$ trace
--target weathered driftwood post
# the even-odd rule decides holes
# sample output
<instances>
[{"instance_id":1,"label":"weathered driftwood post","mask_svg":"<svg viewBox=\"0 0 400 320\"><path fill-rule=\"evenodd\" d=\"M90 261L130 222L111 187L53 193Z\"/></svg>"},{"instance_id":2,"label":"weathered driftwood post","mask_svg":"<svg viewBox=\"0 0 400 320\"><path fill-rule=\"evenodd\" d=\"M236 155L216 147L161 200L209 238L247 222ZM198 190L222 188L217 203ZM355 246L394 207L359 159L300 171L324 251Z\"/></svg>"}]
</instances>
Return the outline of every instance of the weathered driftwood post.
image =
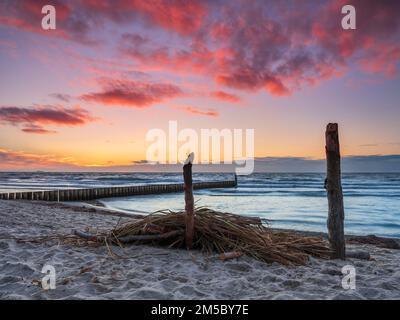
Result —
<instances>
[{"instance_id":1,"label":"weathered driftwood post","mask_svg":"<svg viewBox=\"0 0 400 320\"><path fill-rule=\"evenodd\" d=\"M328 123L326 130L326 147L327 169L327 176L325 182L325 187L327 191L328 203L329 209L327 225L328 227L328 237L332 253L332 258L345 259L344 217L344 213L343 196L341 182L341 166L340 151L338 129L338 123Z\"/></svg>"},{"instance_id":2,"label":"weathered driftwood post","mask_svg":"<svg viewBox=\"0 0 400 320\"><path fill-rule=\"evenodd\" d=\"M187 249L191 249L193 244L194 230L194 199L193 194L192 171L192 165L194 158L194 153L192 152L188 157L185 162L183 168L184 187L185 199L186 224L185 242Z\"/></svg>"}]
</instances>

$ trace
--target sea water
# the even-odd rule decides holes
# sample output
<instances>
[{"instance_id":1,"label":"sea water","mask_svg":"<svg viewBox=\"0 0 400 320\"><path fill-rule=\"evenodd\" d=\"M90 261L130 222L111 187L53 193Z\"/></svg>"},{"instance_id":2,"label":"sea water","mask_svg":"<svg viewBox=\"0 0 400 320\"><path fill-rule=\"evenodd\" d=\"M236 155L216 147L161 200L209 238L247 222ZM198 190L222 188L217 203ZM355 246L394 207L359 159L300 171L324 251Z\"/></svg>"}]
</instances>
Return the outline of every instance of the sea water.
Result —
<instances>
[{"instance_id":1,"label":"sea water","mask_svg":"<svg viewBox=\"0 0 400 320\"><path fill-rule=\"evenodd\" d=\"M216 210L251 216L257 216L267 219L272 227L290 229L326 232L327 208L327 199L324 184L325 175L317 173L256 173L249 176L239 176L237 188L194 190L196 206L206 206ZM351 234L373 234L400 238L400 174L392 173L352 173L342 175L345 211L345 232ZM134 185L177 183L182 183L182 175L177 173L52 173L36 172L34 173L0 173L0 189L5 190L18 189L39 190L50 189ZM184 199L182 193L165 194L99 199L107 207L115 209L144 214L164 209L179 210L184 209ZM193 177L194 181L209 181L233 179L233 174L203 173L194 173Z\"/></svg>"}]
</instances>

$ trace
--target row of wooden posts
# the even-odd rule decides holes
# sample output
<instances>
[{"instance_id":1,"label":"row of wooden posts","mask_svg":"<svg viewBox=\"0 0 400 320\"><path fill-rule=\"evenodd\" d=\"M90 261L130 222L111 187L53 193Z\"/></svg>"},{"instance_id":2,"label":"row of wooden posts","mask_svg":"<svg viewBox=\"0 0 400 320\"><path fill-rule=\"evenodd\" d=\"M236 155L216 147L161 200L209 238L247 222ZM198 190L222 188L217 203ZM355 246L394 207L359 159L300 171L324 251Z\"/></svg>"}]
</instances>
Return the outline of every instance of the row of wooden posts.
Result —
<instances>
[{"instance_id":1,"label":"row of wooden posts","mask_svg":"<svg viewBox=\"0 0 400 320\"><path fill-rule=\"evenodd\" d=\"M102 198L154 194L180 192L184 191L184 185L182 184L160 184L136 186L120 186L99 188L67 189L40 191L9 192L0 194L0 199L5 200L15 200L19 199L28 200L57 201L79 201L92 200ZM224 188L235 187L237 183L236 177L235 180L221 181L198 182L192 185L194 189Z\"/></svg>"}]
</instances>

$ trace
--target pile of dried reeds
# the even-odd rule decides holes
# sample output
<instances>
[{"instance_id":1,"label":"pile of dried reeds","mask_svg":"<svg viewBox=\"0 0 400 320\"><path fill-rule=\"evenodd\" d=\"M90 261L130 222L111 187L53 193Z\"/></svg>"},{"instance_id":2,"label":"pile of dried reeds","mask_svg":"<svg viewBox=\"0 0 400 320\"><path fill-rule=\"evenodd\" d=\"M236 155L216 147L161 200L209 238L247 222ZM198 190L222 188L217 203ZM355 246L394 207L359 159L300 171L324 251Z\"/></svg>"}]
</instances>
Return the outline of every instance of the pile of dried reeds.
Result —
<instances>
[{"instance_id":1,"label":"pile of dried reeds","mask_svg":"<svg viewBox=\"0 0 400 320\"><path fill-rule=\"evenodd\" d=\"M329 258L330 252L323 239L315 237L308 237L288 232L278 232L270 229L260 218L248 217L215 211L207 208L202 207L195 210L195 222L193 244L193 248L202 250L208 253L215 252L219 253L236 252L242 253L268 263L276 262L286 265L301 265L307 262L309 255L322 258ZM185 212L160 211L143 218L117 227L110 231L93 235L75 230L75 237L92 242L122 245L133 243L149 243L155 245L162 245L180 248L185 246Z\"/></svg>"}]
</instances>

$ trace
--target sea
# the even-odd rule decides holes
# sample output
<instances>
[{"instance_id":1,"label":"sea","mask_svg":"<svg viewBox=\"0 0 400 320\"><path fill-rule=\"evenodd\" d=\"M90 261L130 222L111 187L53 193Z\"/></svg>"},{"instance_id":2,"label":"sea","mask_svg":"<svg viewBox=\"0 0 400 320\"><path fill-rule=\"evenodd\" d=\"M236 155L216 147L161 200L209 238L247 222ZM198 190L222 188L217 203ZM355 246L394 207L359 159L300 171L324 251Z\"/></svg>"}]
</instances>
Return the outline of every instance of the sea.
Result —
<instances>
[{"instance_id":1,"label":"sea","mask_svg":"<svg viewBox=\"0 0 400 320\"><path fill-rule=\"evenodd\" d=\"M255 173L248 176L239 176L237 188L197 190L194 193L196 206L205 206L216 210L251 216L256 216L266 219L271 227L289 229L323 232L327 230L326 224L328 207L326 192L324 188L325 175L317 173ZM345 211L345 230L346 234L363 235L374 234L380 236L400 238L400 173L344 173L342 177ZM176 183L182 183L182 175L178 173L58 173L36 172L29 173L13 172L2 172L0 176L0 190L7 191L18 189L33 190L138 185ZM184 198L182 193L162 194L100 199L105 206L112 209L134 213L149 214L162 209L180 210L184 208ZM194 182L227 180L234 179L234 174L218 173L193 173Z\"/></svg>"}]
</instances>

